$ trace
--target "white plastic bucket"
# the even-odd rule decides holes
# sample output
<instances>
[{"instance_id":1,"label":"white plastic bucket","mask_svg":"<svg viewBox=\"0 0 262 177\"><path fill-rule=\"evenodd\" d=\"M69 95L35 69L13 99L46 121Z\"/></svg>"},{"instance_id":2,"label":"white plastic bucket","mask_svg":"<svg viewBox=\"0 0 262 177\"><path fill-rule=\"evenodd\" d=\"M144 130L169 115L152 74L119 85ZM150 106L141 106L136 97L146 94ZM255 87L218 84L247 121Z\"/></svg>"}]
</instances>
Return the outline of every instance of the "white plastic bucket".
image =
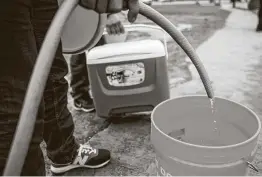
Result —
<instances>
[{"instance_id":1,"label":"white plastic bucket","mask_svg":"<svg viewBox=\"0 0 262 177\"><path fill-rule=\"evenodd\" d=\"M212 112L210 101L206 96L186 96L167 100L156 106L151 115L152 122L151 131L151 141L156 153L156 160L158 175L163 176L243 176L247 175L248 167L256 169L251 163L256 152L257 144L261 128L261 124L260 120L256 114L246 107L237 103L226 99L220 98L215 98L215 111L213 115Z\"/></svg>"}]
</instances>

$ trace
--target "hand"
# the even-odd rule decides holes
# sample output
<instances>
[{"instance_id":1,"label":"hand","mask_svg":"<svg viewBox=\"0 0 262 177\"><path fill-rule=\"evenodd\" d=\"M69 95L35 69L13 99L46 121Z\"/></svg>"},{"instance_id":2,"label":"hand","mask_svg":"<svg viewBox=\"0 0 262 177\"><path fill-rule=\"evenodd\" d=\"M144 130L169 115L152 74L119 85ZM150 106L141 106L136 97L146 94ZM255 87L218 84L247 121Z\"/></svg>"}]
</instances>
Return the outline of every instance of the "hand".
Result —
<instances>
[{"instance_id":1,"label":"hand","mask_svg":"<svg viewBox=\"0 0 262 177\"><path fill-rule=\"evenodd\" d=\"M109 35L119 35L124 33L125 31L124 27L117 14L110 14L112 15L108 16L107 25L106 24L106 29Z\"/></svg>"},{"instance_id":2,"label":"hand","mask_svg":"<svg viewBox=\"0 0 262 177\"><path fill-rule=\"evenodd\" d=\"M101 14L104 13L111 13L109 14L117 13L123 10L129 10L128 14L128 18L129 22L133 23L136 19L139 12L139 0L80 0L80 5L88 9L90 9L96 11L96 12Z\"/></svg>"}]
</instances>

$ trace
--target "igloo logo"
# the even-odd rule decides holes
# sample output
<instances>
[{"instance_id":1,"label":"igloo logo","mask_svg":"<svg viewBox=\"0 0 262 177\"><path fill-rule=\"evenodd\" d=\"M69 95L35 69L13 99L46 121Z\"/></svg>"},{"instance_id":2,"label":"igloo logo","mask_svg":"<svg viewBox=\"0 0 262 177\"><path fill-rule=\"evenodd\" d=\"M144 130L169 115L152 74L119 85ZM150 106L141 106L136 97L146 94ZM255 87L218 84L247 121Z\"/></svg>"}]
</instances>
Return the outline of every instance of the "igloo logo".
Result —
<instances>
[{"instance_id":1,"label":"igloo logo","mask_svg":"<svg viewBox=\"0 0 262 177\"><path fill-rule=\"evenodd\" d=\"M173 176L167 172L159 163L157 159L155 157L155 161L157 170L157 176L171 176L169 177Z\"/></svg>"}]
</instances>

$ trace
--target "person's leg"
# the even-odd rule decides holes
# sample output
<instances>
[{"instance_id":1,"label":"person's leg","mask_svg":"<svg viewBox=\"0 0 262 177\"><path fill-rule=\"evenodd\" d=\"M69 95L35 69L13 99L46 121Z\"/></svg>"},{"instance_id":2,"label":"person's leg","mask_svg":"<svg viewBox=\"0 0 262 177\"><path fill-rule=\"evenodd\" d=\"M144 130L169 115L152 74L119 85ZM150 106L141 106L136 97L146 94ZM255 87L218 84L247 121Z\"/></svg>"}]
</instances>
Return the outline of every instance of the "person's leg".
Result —
<instances>
[{"instance_id":1,"label":"person's leg","mask_svg":"<svg viewBox=\"0 0 262 177\"><path fill-rule=\"evenodd\" d=\"M74 132L74 124L72 116L67 108L67 100L68 84L64 77L67 74L68 70L67 64L62 54L62 49L60 44L55 57L51 70L44 95L45 108L44 131L44 139L47 145L47 152L48 156L53 163L50 170L55 173L63 173L73 168L82 167L95 168L105 166L110 160L110 155L109 151L102 149L94 149L86 145L78 145L73 134ZM44 39L46 33L58 7L56 0L33 0L33 11L32 22L37 42L37 47L39 49Z\"/></svg>"},{"instance_id":2,"label":"person's leg","mask_svg":"<svg viewBox=\"0 0 262 177\"><path fill-rule=\"evenodd\" d=\"M71 56L69 62L69 66L71 74L71 79L69 83L71 88L71 97L72 95L74 101L73 105L75 110L81 110L85 112L90 112L94 110L94 106L93 101L89 93L89 82L88 73L86 65L86 58L85 53L81 53L83 54L73 55Z\"/></svg>"},{"instance_id":3,"label":"person's leg","mask_svg":"<svg viewBox=\"0 0 262 177\"><path fill-rule=\"evenodd\" d=\"M236 6L236 0L231 0L233 8L237 7Z\"/></svg>"},{"instance_id":4,"label":"person's leg","mask_svg":"<svg viewBox=\"0 0 262 177\"><path fill-rule=\"evenodd\" d=\"M37 54L36 45L30 19L30 15L31 7L30 0L1 0L0 11L0 24L1 26L0 33L0 106L0 172L3 176L3 172L16 128L26 91L35 61ZM39 109L39 115L35 125L35 129L24 165L22 171L21 175L32 176L45 176L45 165L43 155L39 145L42 141L43 119L43 109L42 105Z\"/></svg>"},{"instance_id":5,"label":"person's leg","mask_svg":"<svg viewBox=\"0 0 262 177\"><path fill-rule=\"evenodd\" d=\"M45 112L44 125L44 139L47 145L47 150L48 156L53 162L60 163L65 163L70 162L76 153L78 146L73 135L74 129L74 124L70 113L67 108L67 83L64 77L67 73L67 65L65 60L62 55L61 50L61 45L60 45L55 57L49 76L44 93ZM56 0L32 0L33 7L32 11L32 15L31 19L34 30L36 40L37 48L39 51L44 38L46 33L56 12L57 8L57 4Z\"/></svg>"},{"instance_id":6,"label":"person's leg","mask_svg":"<svg viewBox=\"0 0 262 177\"><path fill-rule=\"evenodd\" d=\"M73 105L75 110L81 110L85 112L90 112L94 110L94 106L93 101L89 92L90 91L90 87L88 75L88 72L86 64L86 57L85 53L81 53L81 54L71 56L69 62L69 66L71 73L70 88L71 86L71 94L74 100L74 101ZM106 43L102 37L95 46L100 46Z\"/></svg>"},{"instance_id":7,"label":"person's leg","mask_svg":"<svg viewBox=\"0 0 262 177\"><path fill-rule=\"evenodd\" d=\"M262 0L260 0L260 7L258 13L258 24L256 30L256 31L261 32L262 30Z\"/></svg>"}]
</instances>

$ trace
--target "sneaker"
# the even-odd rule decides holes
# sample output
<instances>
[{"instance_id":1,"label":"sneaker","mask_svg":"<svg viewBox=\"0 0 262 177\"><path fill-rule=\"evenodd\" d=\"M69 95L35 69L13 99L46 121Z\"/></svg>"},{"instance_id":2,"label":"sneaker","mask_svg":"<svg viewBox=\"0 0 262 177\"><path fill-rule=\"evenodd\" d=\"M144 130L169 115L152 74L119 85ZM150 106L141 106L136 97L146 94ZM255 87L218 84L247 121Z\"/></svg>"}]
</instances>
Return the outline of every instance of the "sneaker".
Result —
<instances>
[{"instance_id":1,"label":"sneaker","mask_svg":"<svg viewBox=\"0 0 262 177\"><path fill-rule=\"evenodd\" d=\"M94 111L95 109L94 104L92 99L88 99L88 100L81 98L77 98L79 99L75 99L74 102L73 106L75 110L80 110L88 113Z\"/></svg>"},{"instance_id":2,"label":"sneaker","mask_svg":"<svg viewBox=\"0 0 262 177\"><path fill-rule=\"evenodd\" d=\"M68 164L52 164L50 169L53 174L61 174L69 171L70 170L77 168L86 168L95 169L103 167L109 163L111 158L110 153L108 150L104 149L96 149L91 147L91 146L87 144L85 145L80 145L78 152L73 162Z\"/></svg>"}]
</instances>

